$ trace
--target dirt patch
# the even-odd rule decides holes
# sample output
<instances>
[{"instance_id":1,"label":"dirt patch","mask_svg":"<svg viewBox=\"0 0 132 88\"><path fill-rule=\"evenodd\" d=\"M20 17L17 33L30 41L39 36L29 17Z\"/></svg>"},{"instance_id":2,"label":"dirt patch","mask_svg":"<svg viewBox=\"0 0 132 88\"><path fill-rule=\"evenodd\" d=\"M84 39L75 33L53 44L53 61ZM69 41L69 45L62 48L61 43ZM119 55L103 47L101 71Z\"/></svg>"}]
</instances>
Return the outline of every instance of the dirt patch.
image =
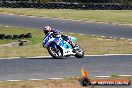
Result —
<instances>
[{"instance_id":1,"label":"dirt patch","mask_svg":"<svg viewBox=\"0 0 132 88\"><path fill-rule=\"evenodd\" d=\"M14 82L6 82L0 83L0 88L85 88L83 87L82 87L78 81L76 80L44 80L42 81L28 81ZM87 86L86 88L93 88L91 86Z\"/></svg>"},{"instance_id":2,"label":"dirt patch","mask_svg":"<svg viewBox=\"0 0 132 88\"><path fill-rule=\"evenodd\" d=\"M102 88L102 86L94 86L90 85L85 87L81 86L79 82L79 78L63 78L65 79L55 80L38 80L34 81L36 80L32 81L34 80L30 81L32 80L22 81L14 82L16 81L12 82L14 81L10 82L12 81L8 82L10 81L6 82L1 82L0 84L0 88L97 88L95 87L100 88ZM119 79L127 79L131 80L132 78L130 77L119 77ZM109 79L115 79L113 78L108 78ZM95 79L99 79L97 78L92 78ZM108 79L106 78L104 78L104 79Z\"/></svg>"},{"instance_id":3,"label":"dirt patch","mask_svg":"<svg viewBox=\"0 0 132 88\"><path fill-rule=\"evenodd\" d=\"M6 44L0 45L0 47L13 47L24 46L30 44L30 41L28 40L19 40Z\"/></svg>"}]
</instances>

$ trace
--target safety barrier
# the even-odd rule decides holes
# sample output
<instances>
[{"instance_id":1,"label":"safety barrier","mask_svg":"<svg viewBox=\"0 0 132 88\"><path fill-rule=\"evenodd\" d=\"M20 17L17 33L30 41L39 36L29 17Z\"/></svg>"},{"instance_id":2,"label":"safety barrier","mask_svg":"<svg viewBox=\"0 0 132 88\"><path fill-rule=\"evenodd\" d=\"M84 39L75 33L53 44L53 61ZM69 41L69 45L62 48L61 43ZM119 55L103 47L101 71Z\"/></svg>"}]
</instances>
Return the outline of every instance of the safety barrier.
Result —
<instances>
[{"instance_id":1,"label":"safety barrier","mask_svg":"<svg viewBox=\"0 0 132 88\"><path fill-rule=\"evenodd\" d=\"M86 4L72 3L42 3L28 2L0 2L0 7L13 8L39 8L54 9L82 9L86 10L84 9L91 10L132 10L132 4L127 5L125 4L118 4L120 3L116 4L108 4L110 3L106 4Z\"/></svg>"},{"instance_id":2,"label":"safety barrier","mask_svg":"<svg viewBox=\"0 0 132 88\"><path fill-rule=\"evenodd\" d=\"M32 34L30 33L26 33L28 34L24 34L14 35L10 35L0 34L0 39L4 40L5 39L21 39L28 38L32 38Z\"/></svg>"}]
</instances>

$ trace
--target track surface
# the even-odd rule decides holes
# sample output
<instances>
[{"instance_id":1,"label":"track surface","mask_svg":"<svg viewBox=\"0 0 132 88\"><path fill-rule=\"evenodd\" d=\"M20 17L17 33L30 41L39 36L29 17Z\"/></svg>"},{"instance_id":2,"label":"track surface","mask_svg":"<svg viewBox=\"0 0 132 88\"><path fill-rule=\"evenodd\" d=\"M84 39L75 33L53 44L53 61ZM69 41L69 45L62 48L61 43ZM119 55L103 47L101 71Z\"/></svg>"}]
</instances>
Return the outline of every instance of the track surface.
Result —
<instances>
[{"instance_id":1,"label":"track surface","mask_svg":"<svg viewBox=\"0 0 132 88\"><path fill-rule=\"evenodd\" d=\"M0 60L0 79L1 81L8 80L17 80L34 79L45 79L55 77L69 77L73 76L73 77L77 76L80 77L81 75L81 68L83 67L87 70L88 70L90 76L103 75L111 75L115 73L117 73L123 75L123 74L128 75L132 74L132 55L127 56L121 55L117 56L91 56L85 57L81 59L74 58L72 57L64 59L60 59L44 58L38 59L36 58L32 59L34 58L26 59L28 58L14 59L6 59Z\"/></svg>"},{"instance_id":2,"label":"track surface","mask_svg":"<svg viewBox=\"0 0 132 88\"><path fill-rule=\"evenodd\" d=\"M21 16L13 15L4 14L0 14L0 24L5 25L21 27L27 27L37 29L42 29L44 25L49 25L53 27L54 28L61 29L61 31L68 32L79 33L86 34L90 34L106 36L115 37L132 38L132 27L130 26L126 26L107 24L103 24L88 22L69 21L63 20L59 20L46 18L34 17Z\"/></svg>"}]
</instances>

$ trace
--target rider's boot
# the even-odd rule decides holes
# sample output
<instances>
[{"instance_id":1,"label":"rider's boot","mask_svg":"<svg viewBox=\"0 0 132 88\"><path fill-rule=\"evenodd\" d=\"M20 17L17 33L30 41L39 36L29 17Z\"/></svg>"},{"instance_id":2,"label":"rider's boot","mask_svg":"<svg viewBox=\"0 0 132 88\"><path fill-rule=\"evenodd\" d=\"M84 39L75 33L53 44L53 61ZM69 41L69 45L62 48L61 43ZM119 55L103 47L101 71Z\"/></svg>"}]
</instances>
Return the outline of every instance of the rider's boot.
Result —
<instances>
[{"instance_id":1,"label":"rider's boot","mask_svg":"<svg viewBox=\"0 0 132 88\"><path fill-rule=\"evenodd\" d=\"M71 42L73 41L70 40L68 41L70 45L71 45L73 49L75 48L75 44Z\"/></svg>"},{"instance_id":2,"label":"rider's boot","mask_svg":"<svg viewBox=\"0 0 132 88\"><path fill-rule=\"evenodd\" d=\"M72 45L71 45L73 49L74 54L76 50L77 49L75 49L77 45L77 44L72 43Z\"/></svg>"}]
</instances>

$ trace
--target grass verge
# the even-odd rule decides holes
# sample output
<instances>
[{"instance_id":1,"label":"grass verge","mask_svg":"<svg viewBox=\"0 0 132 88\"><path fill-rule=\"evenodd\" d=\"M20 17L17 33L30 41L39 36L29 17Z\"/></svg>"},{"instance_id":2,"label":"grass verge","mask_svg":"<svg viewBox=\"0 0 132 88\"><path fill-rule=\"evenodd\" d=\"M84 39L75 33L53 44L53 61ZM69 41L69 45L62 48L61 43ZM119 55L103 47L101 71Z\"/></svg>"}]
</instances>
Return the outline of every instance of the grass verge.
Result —
<instances>
[{"instance_id":1,"label":"grass verge","mask_svg":"<svg viewBox=\"0 0 132 88\"><path fill-rule=\"evenodd\" d=\"M12 13L22 15L26 15L31 16L29 15L44 17L57 18L68 19L79 20L88 21L92 21L112 23L130 24L131 26L132 22L132 10L83 10L67 9L41 9L25 8L0 8L0 13L6 12L8 13Z\"/></svg>"},{"instance_id":2,"label":"grass verge","mask_svg":"<svg viewBox=\"0 0 132 88\"><path fill-rule=\"evenodd\" d=\"M79 82L77 78L65 78L61 80L49 80L35 81L26 81L12 82L4 82L0 83L0 88L85 88L83 87L79 84ZM122 77L124 78L121 77L120 79L127 79L132 80L132 77ZM87 88L93 88L93 86L87 86ZM101 88L102 88L102 86L98 87ZM97 78L92 78L95 79Z\"/></svg>"},{"instance_id":3,"label":"grass verge","mask_svg":"<svg viewBox=\"0 0 132 88\"><path fill-rule=\"evenodd\" d=\"M67 79L57 80L50 80L36 81L27 81L13 82L4 82L0 83L0 88L83 88L79 83L77 79L73 79L69 78L71 79L65 78ZM92 87L87 87L90 88Z\"/></svg>"},{"instance_id":4,"label":"grass verge","mask_svg":"<svg viewBox=\"0 0 132 88\"><path fill-rule=\"evenodd\" d=\"M65 34L76 37L77 39L77 44L79 44L84 50L86 55L87 54L118 54L131 54L132 52L132 42L131 40L127 40L123 39L124 40L118 39L111 39L103 38L99 36L82 35L75 34L71 34L65 33ZM0 26L1 33L8 34L20 34L24 33L25 34L30 32L31 33L32 33L33 38L29 39L26 39L30 41L30 44L25 46L13 47L0 47L0 57L15 57L19 56L20 57L35 56L39 56L48 55L48 54L47 50L42 47L42 42L43 36L44 36L42 31L40 30L27 29L12 27L6 27ZM3 44L15 41L17 40L0 40L0 44Z\"/></svg>"}]
</instances>

